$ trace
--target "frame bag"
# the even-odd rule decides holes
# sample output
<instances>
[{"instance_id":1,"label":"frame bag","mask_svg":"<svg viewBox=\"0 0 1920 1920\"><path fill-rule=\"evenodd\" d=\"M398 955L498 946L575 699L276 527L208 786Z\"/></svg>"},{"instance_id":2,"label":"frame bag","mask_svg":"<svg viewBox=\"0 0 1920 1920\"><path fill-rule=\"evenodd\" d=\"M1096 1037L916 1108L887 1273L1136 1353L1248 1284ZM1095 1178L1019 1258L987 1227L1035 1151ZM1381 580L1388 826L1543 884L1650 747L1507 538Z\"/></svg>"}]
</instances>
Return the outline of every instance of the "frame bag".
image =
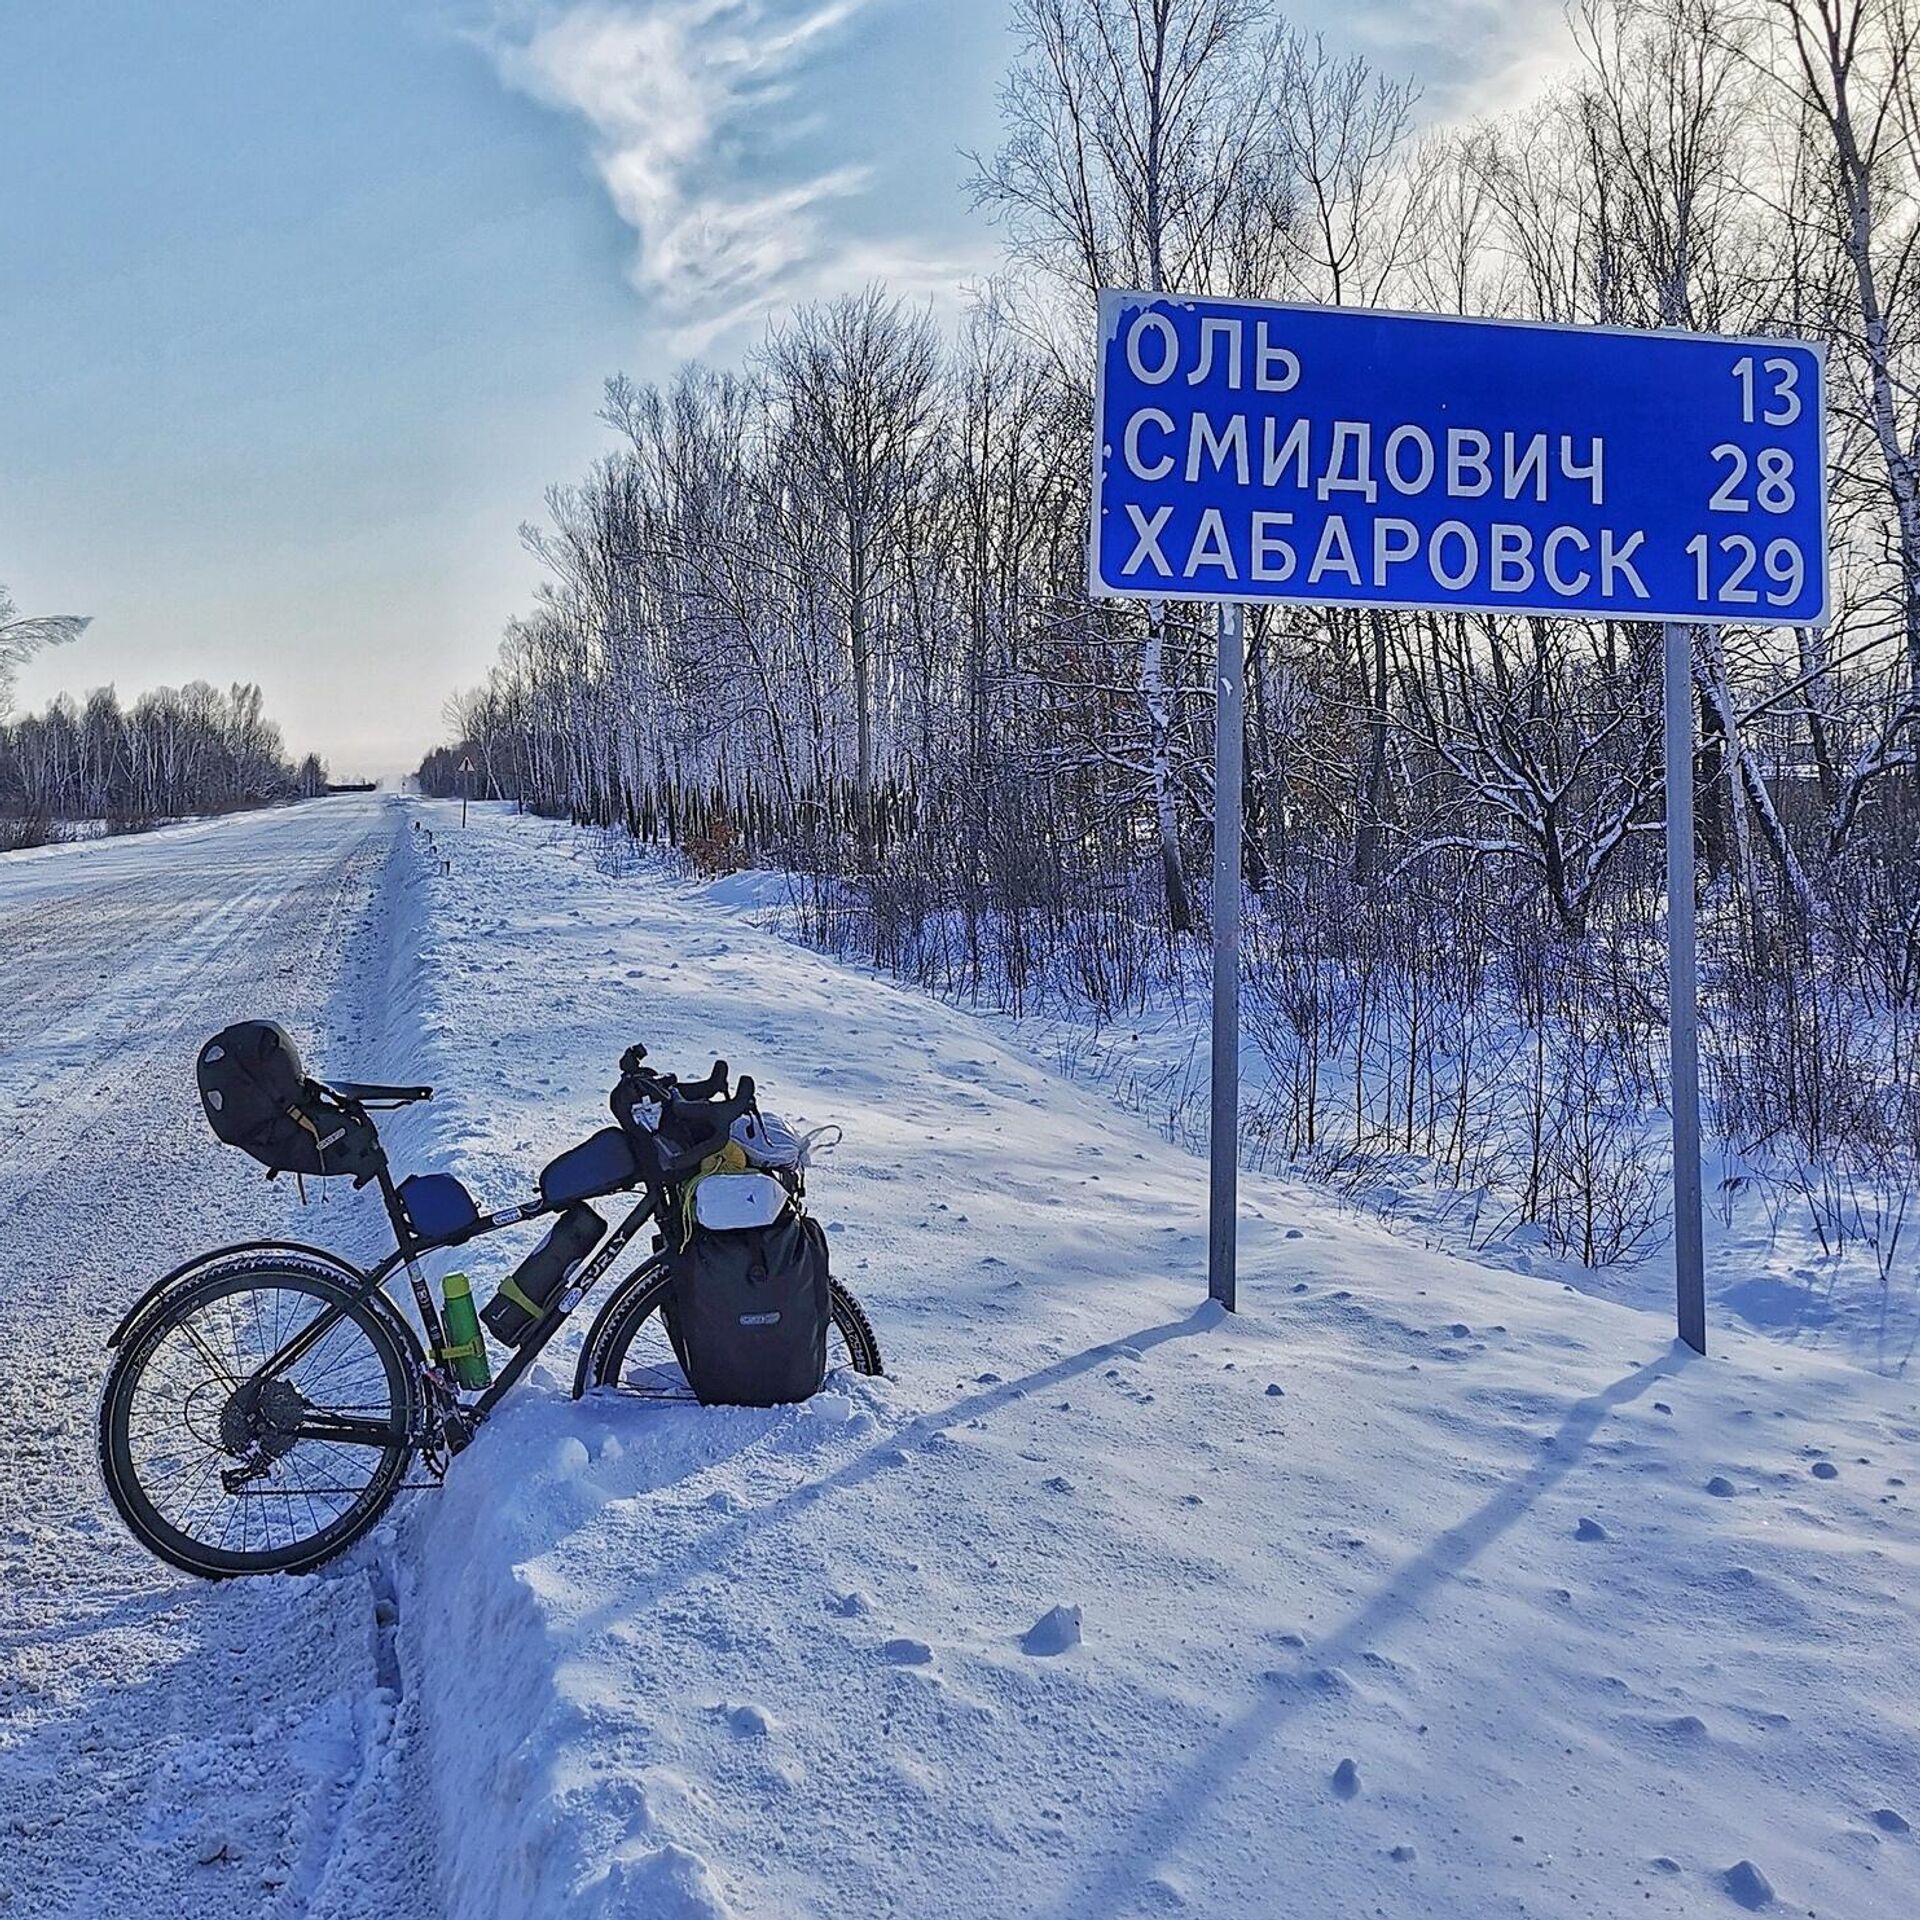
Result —
<instances>
[{"instance_id":1,"label":"frame bag","mask_svg":"<svg viewBox=\"0 0 1920 1920\"><path fill-rule=\"evenodd\" d=\"M824 1379L830 1310L828 1247L819 1223L789 1204L770 1224L722 1228L701 1224L700 1211L725 1218L720 1209L689 1206L684 1241L671 1253L667 1323L683 1370L701 1403L765 1407L805 1400L818 1391ZM716 1173L697 1185L718 1186L740 1177Z\"/></svg>"},{"instance_id":2,"label":"frame bag","mask_svg":"<svg viewBox=\"0 0 1920 1920\"><path fill-rule=\"evenodd\" d=\"M375 1126L365 1114L341 1106L304 1075L298 1052L289 1036L275 1022L248 1021L226 1027L201 1049L196 1065L198 1087L209 1124L219 1139L246 1152L274 1173L289 1172L305 1177L351 1176L358 1186L375 1177L383 1162Z\"/></svg>"}]
</instances>

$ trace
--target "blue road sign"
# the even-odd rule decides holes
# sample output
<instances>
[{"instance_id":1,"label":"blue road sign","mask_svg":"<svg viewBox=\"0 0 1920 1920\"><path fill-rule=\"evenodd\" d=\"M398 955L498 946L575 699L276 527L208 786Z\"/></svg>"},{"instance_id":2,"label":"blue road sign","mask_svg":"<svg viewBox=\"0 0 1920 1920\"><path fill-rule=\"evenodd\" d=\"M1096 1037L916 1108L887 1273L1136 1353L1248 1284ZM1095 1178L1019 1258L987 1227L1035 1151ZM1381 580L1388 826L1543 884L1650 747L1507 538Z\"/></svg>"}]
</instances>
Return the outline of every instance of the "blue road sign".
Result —
<instances>
[{"instance_id":1,"label":"blue road sign","mask_svg":"<svg viewBox=\"0 0 1920 1920\"><path fill-rule=\"evenodd\" d=\"M1746 624L1819 624L1827 610L1824 360L1818 347L1793 341L1543 325L1106 291L1101 295L1089 584L1096 595L1171 600L1299 602Z\"/></svg>"}]
</instances>

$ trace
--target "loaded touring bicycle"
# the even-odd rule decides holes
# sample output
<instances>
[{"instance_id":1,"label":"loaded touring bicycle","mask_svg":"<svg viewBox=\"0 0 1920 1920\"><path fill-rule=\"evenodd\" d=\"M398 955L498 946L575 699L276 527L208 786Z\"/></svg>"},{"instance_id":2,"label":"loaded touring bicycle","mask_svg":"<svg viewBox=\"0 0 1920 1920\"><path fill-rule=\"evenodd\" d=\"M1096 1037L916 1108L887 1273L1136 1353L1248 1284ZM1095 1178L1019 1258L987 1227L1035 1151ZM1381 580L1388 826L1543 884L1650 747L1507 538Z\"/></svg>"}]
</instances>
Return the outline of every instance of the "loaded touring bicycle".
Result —
<instances>
[{"instance_id":1,"label":"loaded touring bicycle","mask_svg":"<svg viewBox=\"0 0 1920 1920\"><path fill-rule=\"evenodd\" d=\"M752 1078L730 1085L725 1061L696 1083L648 1068L640 1045L625 1052L610 1103L616 1122L553 1159L539 1175L537 1199L484 1214L458 1179L438 1173L393 1180L373 1115L431 1098L432 1089L309 1080L287 1035L268 1022L230 1026L200 1052L200 1093L215 1133L277 1171L378 1186L396 1248L369 1272L321 1248L267 1240L222 1248L184 1264L151 1287L116 1328L99 1421L100 1458L109 1495L136 1536L161 1558L203 1577L307 1570L339 1552L375 1524L419 1457L436 1480L644 1228L653 1227L650 1253L607 1296L581 1346L572 1390L768 1406L807 1398L833 1367L877 1375L879 1347L862 1307L828 1274L825 1237L803 1208L807 1143L757 1108ZM552 1227L477 1316L463 1275L449 1274L437 1302L421 1257L549 1216ZM425 1341L384 1288L404 1269ZM622 1195L634 1203L611 1229L594 1205ZM494 1377L482 1324L511 1353Z\"/></svg>"}]
</instances>

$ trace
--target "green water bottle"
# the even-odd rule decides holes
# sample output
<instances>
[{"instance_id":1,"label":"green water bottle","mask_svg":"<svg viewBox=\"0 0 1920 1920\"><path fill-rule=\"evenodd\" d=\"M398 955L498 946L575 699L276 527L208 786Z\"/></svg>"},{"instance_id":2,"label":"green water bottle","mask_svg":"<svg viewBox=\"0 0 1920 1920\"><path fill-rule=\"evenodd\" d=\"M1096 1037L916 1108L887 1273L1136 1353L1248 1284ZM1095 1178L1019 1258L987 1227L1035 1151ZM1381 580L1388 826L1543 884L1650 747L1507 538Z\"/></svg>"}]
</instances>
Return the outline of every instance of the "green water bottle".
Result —
<instances>
[{"instance_id":1,"label":"green water bottle","mask_svg":"<svg viewBox=\"0 0 1920 1920\"><path fill-rule=\"evenodd\" d=\"M440 1349L440 1359L450 1363L459 1386L471 1390L485 1388L491 1380L490 1362L472 1299L469 1277L462 1272L448 1274L443 1283L443 1322L447 1344Z\"/></svg>"}]
</instances>

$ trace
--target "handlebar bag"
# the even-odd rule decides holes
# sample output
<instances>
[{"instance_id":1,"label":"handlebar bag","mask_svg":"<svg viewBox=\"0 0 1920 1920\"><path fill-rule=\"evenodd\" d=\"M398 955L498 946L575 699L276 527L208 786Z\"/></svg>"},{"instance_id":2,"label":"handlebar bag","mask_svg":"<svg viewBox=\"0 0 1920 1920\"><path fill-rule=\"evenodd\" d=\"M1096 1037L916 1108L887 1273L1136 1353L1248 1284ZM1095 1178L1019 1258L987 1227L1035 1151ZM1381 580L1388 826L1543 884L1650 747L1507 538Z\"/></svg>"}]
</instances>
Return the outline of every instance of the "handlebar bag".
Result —
<instances>
[{"instance_id":1,"label":"handlebar bag","mask_svg":"<svg viewBox=\"0 0 1920 1920\"><path fill-rule=\"evenodd\" d=\"M830 1303L827 1242L817 1222L789 1205L771 1225L720 1231L691 1221L681 1245L669 1253L668 1327L688 1382L702 1403L764 1407L803 1401L818 1391L825 1376ZM708 1186L754 1176L713 1175L699 1184Z\"/></svg>"},{"instance_id":2,"label":"handlebar bag","mask_svg":"<svg viewBox=\"0 0 1920 1920\"><path fill-rule=\"evenodd\" d=\"M377 1131L369 1117L341 1106L304 1075L298 1051L285 1031L272 1021L246 1021L226 1027L203 1046L196 1060L196 1078L206 1116L217 1138L247 1153L274 1173L289 1172L305 1177L351 1176L357 1186L374 1177L383 1162Z\"/></svg>"},{"instance_id":3,"label":"handlebar bag","mask_svg":"<svg viewBox=\"0 0 1920 1920\"><path fill-rule=\"evenodd\" d=\"M719 1231L736 1231L773 1226L789 1207L789 1189L770 1173L728 1168L723 1158L722 1167L689 1183L685 1200L688 1223Z\"/></svg>"}]
</instances>

